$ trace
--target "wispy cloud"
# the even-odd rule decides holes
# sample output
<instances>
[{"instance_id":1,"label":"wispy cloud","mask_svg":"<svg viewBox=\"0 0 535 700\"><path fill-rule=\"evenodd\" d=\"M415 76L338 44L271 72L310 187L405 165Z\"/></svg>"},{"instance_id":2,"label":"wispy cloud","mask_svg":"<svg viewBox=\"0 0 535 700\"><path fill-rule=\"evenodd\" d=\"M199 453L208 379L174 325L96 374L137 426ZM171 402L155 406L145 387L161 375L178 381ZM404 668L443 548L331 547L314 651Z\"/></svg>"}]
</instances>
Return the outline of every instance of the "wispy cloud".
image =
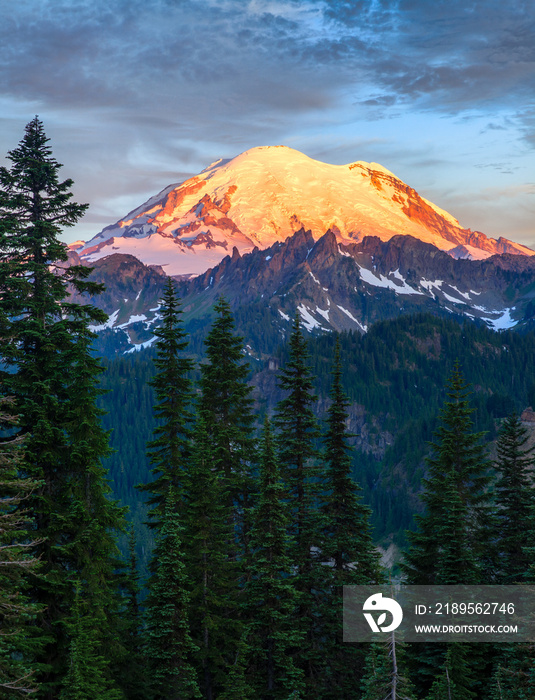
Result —
<instances>
[{"instance_id":1,"label":"wispy cloud","mask_svg":"<svg viewBox=\"0 0 535 700\"><path fill-rule=\"evenodd\" d=\"M433 168L451 158L470 159L501 175L512 171L520 154L535 146L533 5L527 1L393 0L92 0L20 0L4 12L0 29L0 118L6 127L0 134L2 153L13 147L13 122L39 112L54 138L62 160L80 165L72 175L94 205L94 225L128 193L147 196L185 173L194 173L219 156L227 157L256 145L285 142L299 148L311 147L309 155L339 162L360 159L359 148L372 157L389 156L387 167ZM442 127L433 140L422 142L421 114ZM491 135L514 145L482 158L479 152L489 148ZM474 136L474 114L479 127ZM467 142L474 151L466 156Z\"/></svg>"}]
</instances>

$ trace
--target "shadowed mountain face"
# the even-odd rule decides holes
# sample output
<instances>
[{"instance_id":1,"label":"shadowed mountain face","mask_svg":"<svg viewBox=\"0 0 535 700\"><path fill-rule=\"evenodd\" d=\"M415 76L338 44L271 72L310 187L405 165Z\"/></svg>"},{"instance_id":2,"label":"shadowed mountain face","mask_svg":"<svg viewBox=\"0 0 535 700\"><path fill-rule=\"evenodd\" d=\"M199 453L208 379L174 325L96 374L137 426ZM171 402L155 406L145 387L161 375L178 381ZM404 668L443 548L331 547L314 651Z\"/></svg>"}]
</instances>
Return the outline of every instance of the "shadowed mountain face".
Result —
<instances>
[{"instance_id":1,"label":"shadowed mountain face","mask_svg":"<svg viewBox=\"0 0 535 700\"><path fill-rule=\"evenodd\" d=\"M144 263L161 265L169 275L197 275L218 264L235 247L242 255L256 248L265 249L284 240L302 228L310 231L317 241L327 230L331 230L340 244L361 243L366 236L375 236L385 242L398 235L411 236L447 252L455 258L483 259L495 254L535 255L534 251L502 238L496 240L462 227L454 217L425 199L379 164L358 161L345 165L332 165L316 161L290 148L279 146L251 149L228 161L218 161L196 176L180 184L171 185L116 223L105 228L86 244L77 244L77 250L84 261L92 262L115 252L134 255Z\"/></svg>"},{"instance_id":2,"label":"shadowed mountain face","mask_svg":"<svg viewBox=\"0 0 535 700\"><path fill-rule=\"evenodd\" d=\"M454 315L482 323L495 330L531 328L535 314L535 258L508 254L496 255L483 260L456 259L432 245L409 236L396 236L387 241L370 236L358 243L342 244L331 230L316 241L311 232L302 229L283 242L277 242L262 251L258 248L242 256L236 248L216 266L193 279L176 281L187 326L199 330L210 324L212 304L220 294L229 299L253 356L268 355L287 334L296 311L300 313L303 325L311 334L354 329L364 334L375 322L409 313L430 312L436 315ZM152 329L158 322L158 302L166 278L159 269L146 266L132 256L114 254L96 262L92 278L106 284L107 292L94 301L110 315L109 322L96 330L106 335L110 351L130 351L150 346L154 339Z\"/></svg>"}]
</instances>

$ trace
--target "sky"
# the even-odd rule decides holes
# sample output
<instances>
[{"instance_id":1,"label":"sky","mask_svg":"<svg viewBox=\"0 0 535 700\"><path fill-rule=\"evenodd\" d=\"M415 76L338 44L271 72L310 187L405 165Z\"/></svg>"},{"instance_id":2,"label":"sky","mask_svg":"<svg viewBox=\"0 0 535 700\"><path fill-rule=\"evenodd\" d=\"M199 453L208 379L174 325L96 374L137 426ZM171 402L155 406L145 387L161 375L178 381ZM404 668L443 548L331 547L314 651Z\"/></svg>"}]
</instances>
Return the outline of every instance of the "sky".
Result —
<instances>
[{"instance_id":1,"label":"sky","mask_svg":"<svg viewBox=\"0 0 535 700\"><path fill-rule=\"evenodd\" d=\"M0 165L23 136L25 125L37 114L43 122L55 157L64 165L60 175L74 180L75 201L91 204L84 219L64 234L64 241L87 240L171 183L179 183L220 158L229 158L256 146L285 144L323 162L342 164L360 160L380 163L421 194L456 217L464 227L535 246L535 6L532 0L462 0L16 0L0 0Z\"/></svg>"}]
</instances>

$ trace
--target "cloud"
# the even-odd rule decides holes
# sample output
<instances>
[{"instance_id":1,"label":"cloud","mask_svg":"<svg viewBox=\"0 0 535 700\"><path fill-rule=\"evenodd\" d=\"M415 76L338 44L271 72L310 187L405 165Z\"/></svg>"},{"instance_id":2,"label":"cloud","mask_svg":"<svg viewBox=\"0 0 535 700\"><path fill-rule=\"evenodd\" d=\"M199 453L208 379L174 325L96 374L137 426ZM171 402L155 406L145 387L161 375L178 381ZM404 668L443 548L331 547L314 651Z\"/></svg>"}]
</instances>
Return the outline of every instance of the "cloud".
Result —
<instances>
[{"instance_id":1,"label":"cloud","mask_svg":"<svg viewBox=\"0 0 535 700\"><path fill-rule=\"evenodd\" d=\"M375 84L383 86L387 91L425 107L431 106L448 111L487 106L507 100L511 104L520 104L535 91L534 69L535 48L533 19L529 4L520 0L505 3L495 0L469 2L457 0L429 2L425 0L378 1L373 3L356 2L352 3L328 0L328 16L345 34L370 37L368 54L363 56Z\"/></svg>"},{"instance_id":2,"label":"cloud","mask_svg":"<svg viewBox=\"0 0 535 700\"><path fill-rule=\"evenodd\" d=\"M0 29L0 115L4 113L0 139L3 154L17 143L25 123L37 112L44 121L58 159L65 164L65 176L74 176L80 201L94 201L88 216L96 226L109 213L113 221L126 213L117 207L131 208L169 183L199 171L218 157L230 157L252 146L285 143L330 162L349 162L358 158L380 161L395 171L417 173L417 161L428 171L448 166L447 159L481 163L489 174L493 163L503 164L500 175L513 167L503 146L497 154L466 151L456 141L489 144L489 133L524 150L535 147L535 114L530 104L535 87L533 26L527 1L333 0L18 0L4 14ZM424 137L422 114L438 130ZM478 131L472 136L473 115L477 115ZM440 125L437 114L448 122Z\"/></svg>"}]
</instances>

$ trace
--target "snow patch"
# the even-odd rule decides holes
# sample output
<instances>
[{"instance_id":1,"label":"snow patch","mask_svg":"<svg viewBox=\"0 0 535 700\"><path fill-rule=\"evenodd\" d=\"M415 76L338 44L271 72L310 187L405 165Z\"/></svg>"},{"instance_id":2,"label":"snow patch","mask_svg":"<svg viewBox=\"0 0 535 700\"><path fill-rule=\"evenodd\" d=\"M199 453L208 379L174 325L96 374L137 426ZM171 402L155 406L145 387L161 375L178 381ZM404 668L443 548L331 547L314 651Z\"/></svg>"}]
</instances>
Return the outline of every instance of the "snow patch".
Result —
<instances>
[{"instance_id":1,"label":"snow patch","mask_svg":"<svg viewBox=\"0 0 535 700\"><path fill-rule=\"evenodd\" d=\"M470 301L470 294L465 292L462 292L454 285L449 284L450 288L454 289L459 295L463 297L468 301Z\"/></svg>"},{"instance_id":2,"label":"snow patch","mask_svg":"<svg viewBox=\"0 0 535 700\"><path fill-rule=\"evenodd\" d=\"M345 314L363 330L363 332L367 332L368 328L367 325L363 324L356 319L349 311L340 305L337 305L340 310Z\"/></svg>"},{"instance_id":3,"label":"snow patch","mask_svg":"<svg viewBox=\"0 0 535 700\"><path fill-rule=\"evenodd\" d=\"M278 311L281 316L284 320L289 322L290 321L290 317L286 314L280 309L278 309Z\"/></svg>"},{"instance_id":4,"label":"snow patch","mask_svg":"<svg viewBox=\"0 0 535 700\"><path fill-rule=\"evenodd\" d=\"M505 330L513 327L518 323L511 317L511 312L516 307L505 309L501 316L496 319L491 319L485 318L481 320L483 320L496 331Z\"/></svg>"},{"instance_id":5,"label":"snow patch","mask_svg":"<svg viewBox=\"0 0 535 700\"><path fill-rule=\"evenodd\" d=\"M402 280L402 285L397 284L383 275L381 273L379 278L369 270L359 266L360 275L362 280L368 284L379 287L390 289L396 293L400 294L415 295L421 295L424 293L408 285L403 277L402 277L397 270L397 279Z\"/></svg>"},{"instance_id":6,"label":"snow patch","mask_svg":"<svg viewBox=\"0 0 535 700\"><path fill-rule=\"evenodd\" d=\"M147 317L143 314L139 315L132 315L127 322L116 327L122 330L133 323L141 321L147 321Z\"/></svg>"},{"instance_id":7,"label":"snow patch","mask_svg":"<svg viewBox=\"0 0 535 700\"><path fill-rule=\"evenodd\" d=\"M307 331L311 332L315 328L320 328L321 326L319 322L311 315L309 311L304 305L305 304L300 304L297 308L300 314L301 318L301 324L305 327Z\"/></svg>"},{"instance_id":8,"label":"snow patch","mask_svg":"<svg viewBox=\"0 0 535 700\"><path fill-rule=\"evenodd\" d=\"M316 312L323 316L327 322L331 322L329 320L329 309L323 310L318 307L316 307Z\"/></svg>"},{"instance_id":9,"label":"snow patch","mask_svg":"<svg viewBox=\"0 0 535 700\"><path fill-rule=\"evenodd\" d=\"M424 278L420 280L420 286L427 290L431 295L434 300L435 296L431 288L435 288L438 290L441 286L443 284L443 280L428 281Z\"/></svg>"},{"instance_id":10,"label":"snow patch","mask_svg":"<svg viewBox=\"0 0 535 700\"><path fill-rule=\"evenodd\" d=\"M449 295L445 292L443 290L443 294L446 299L447 300L452 303L461 304L466 304L467 302L461 299L453 297Z\"/></svg>"},{"instance_id":11,"label":"snow patch","mask_svg":"<svg viewBox=\"0 0 535 700\"><path fill-rule=\"evenodd\" d=\"M89 325L89 330L93 332L99 332L109 328L112 328L116 321L120 310L118 309L109 316L108 321L103 324L99 325Z\"/></svg>"},{"instance_id":12,"label":"snow patch","mask_svg":"<svg viewBox=\"0 0 535 700\"><path fill-rule=\"evenodd\" d=\"M125 352L124 354L131 354L131 353L140 351L142 349L150 347L158 338L154 335L151 339L142 343L137 344L133 344L133 347L126 351Z\"/></svg>"}]
</instances>

